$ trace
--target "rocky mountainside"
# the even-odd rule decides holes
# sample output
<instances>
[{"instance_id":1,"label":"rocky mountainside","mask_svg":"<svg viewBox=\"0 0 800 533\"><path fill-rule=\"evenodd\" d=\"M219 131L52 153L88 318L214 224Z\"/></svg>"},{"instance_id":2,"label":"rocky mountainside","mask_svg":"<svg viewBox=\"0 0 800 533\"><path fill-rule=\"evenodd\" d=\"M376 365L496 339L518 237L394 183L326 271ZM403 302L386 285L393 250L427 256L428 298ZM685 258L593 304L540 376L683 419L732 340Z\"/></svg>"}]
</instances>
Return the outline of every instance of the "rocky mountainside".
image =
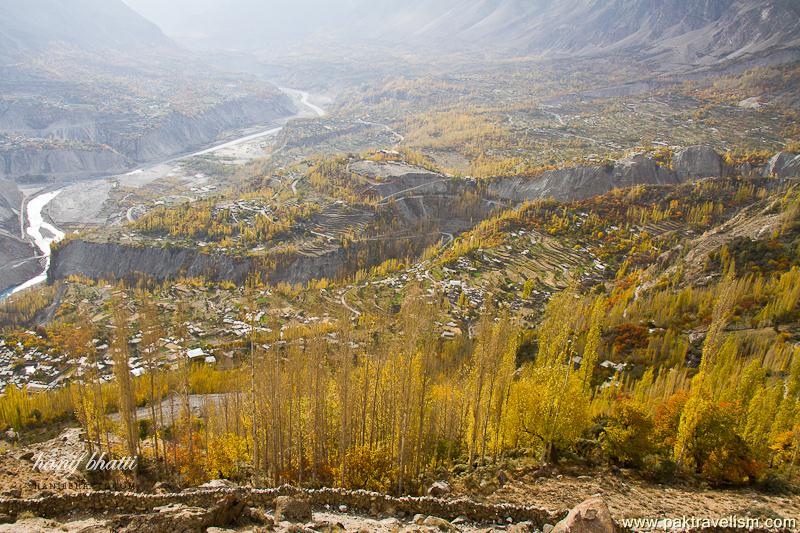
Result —
<instances>
[{"instance_id":1,"label":"rocky mountainside","mask_svg":"<svg viewBox=\"0 0 800 533\"><path fill-rule=\"evenodd\" d=\"M655 185L679 183L689 178L718 177L726 174L721 156L708 146L694 146L685 148L674 155L673 169L658 165L652 158L640 153L632 155L608 165L602 166L583 166L547 171L537 178L531 179L523 176L497 179L490 186L490 191L499 198L516 202L551 197L560 201L583 199L603 194L615 188L625 188L640 184Z\"/></svg>"},{"instance_id":2,"label":"rocky mountainside","mask_svg":"<svg viewBox=\"0 0 800 533\"><path fill-rule=\"evenodd\" d=\"M523 54L551 56L604 54L635 51L654 62L673 66L704 64L796 48L800 43L800 4L791 0L612 0L605 2L590 0L392 0L369 1L357 0L321 3L307 0L274 7L274 3L264 4L241 0L226 4L224 9L210 5L193 8L205 16L187 19L181 15L187 10L177 2L168 7L146 0L129 0L129 4L178 35L191 35L187 43L208 47L214 44L240 48L292 47L302 42L317 42L322 39L357 45L369 42L430 53L435 51L454 52L468 50L482 53ZM302 32L286 33L285 23L299 18L304 21ZM277 29L255 35L240 30L257 24Z\"/></svg>"},{"instance_id":3,"label":"rocky mountainside","mask_svg":"<svg viewBox=\"0 0 800 533\"><path fill-rule=\"evenodd\" d=\"M0 228L11 233L19 232L18 211L22 198L21 194L15 183L0 178Z\"/></svg>"},{"instance_id":4,"label":"rocky mountainside","mask_svg":"<svg viewBox=\"0 0 800 533\"><path fill-rule=\"evenodd\" d=\"M588 0L536 0L474 0L467 3L451 0L441 0L437 2L418 1L400 11L393 10L394 2L383 2L390 16L377 20L368 13L361 21L366 28L374 28L373 36L409 43L419 41L434 46L469 46L537 55L560 55L567 54L592 55L634 50L654 59L682 64L708 63L797 46L800 42L800 4L785 0L696 0L692 1L616 0L600 3Z\"/></svg>"},{"instance_id":5,"label":"rocky mountainside","mask_svg":"<svg viewBox=\"0 0 800 533\"><path fill-rule=\"evenodd\" d=\"M17 284L35 275L40 269L39 263L32 259L33 249L31 245L20 237L19 211L22 201L22 195L17 186L13 181L0 178L0 265L4 265L0 269L0 294L7 287Z\"/></svg>"}]
</instances>

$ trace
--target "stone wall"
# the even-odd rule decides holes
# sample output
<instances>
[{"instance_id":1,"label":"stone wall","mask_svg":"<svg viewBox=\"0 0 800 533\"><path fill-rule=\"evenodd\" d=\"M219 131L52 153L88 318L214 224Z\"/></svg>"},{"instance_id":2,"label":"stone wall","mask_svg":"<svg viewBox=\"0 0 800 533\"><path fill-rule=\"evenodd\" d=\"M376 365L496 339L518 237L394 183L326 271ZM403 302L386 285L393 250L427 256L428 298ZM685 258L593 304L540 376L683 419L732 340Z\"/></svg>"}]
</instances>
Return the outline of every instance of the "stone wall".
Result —
<instances>
[{"instance_id":1,"label":"stone wall","mask_svg":"<svg viewBox=\"0 0 800 533\"><path fill-rule=\"evenodd\" d=\"M208 507L224 496L234 494L252 507L272 508L274 500L279 496L302 496L308 499L315 508L347 506L349 513L378 516L412 516L417 513L451 519L462 516L476 522L498 522L511 518L514 522L529 521L541 527L546 523L555 523L566 515L567 511L552 513L538 507L503 504L484 504L465 499L444 499L429 497L396 497L364 491L352 491L341 489L300 489L288 486L273 489L226 488L189 491L176 494L147 494L127 492L98 491L71 495L58 495L35 499L0 499L0 514L14 516L27 511L37 516L50 518L64 515L72 511L97 512L109 511L118 514L147 512L157 507L175 503L198 507Z\"/></svg>"}]
</instances>

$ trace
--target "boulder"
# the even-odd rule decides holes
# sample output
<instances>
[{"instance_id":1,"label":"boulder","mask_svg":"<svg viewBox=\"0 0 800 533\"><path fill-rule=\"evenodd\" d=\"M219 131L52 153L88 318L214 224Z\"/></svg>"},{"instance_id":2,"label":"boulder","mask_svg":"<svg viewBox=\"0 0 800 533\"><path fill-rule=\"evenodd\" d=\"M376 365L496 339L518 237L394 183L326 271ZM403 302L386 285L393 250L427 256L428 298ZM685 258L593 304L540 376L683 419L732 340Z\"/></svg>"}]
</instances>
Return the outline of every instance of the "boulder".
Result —
<instances>
[{"instance_id":1,"label":"boulder","mask_svg":"<svg viewBox=\"0 0 800 533\"><path fill-rule=\"evenodd\" d=\"M198 507L191 507L181 504L171 504L154 508L153 513L119 517L115 522L113 530L128 533L160 533L166 531L187 533L202 532L211 527L227 526L235 523L241 515L245 507L244 503L233 495L229 495L215 502L209 509Z\"/></svg>"},{"instance_id":2,"label":"boulder","mask_svg":"<svg viewBox=\"0 0 800 533\"><path fill-rule=\"evenodd\" d=\"M517 524L512 524L507 527L506 531L510 533L533 533L537 531L536 526L531 522L527 521L525 522L521 522Z\"/></svg>"},{"instance_id":3,"label":"boulder","mask_svg":"<svg viewBox=\"0 0 800 533\"><path fill-rule=\"evenodd\" d=\"M556 524L551 533L616 533L616 526L605 502L601 497L595 496L583 502L569 512L565 518Z\"/></svg>"},{"instance_id":4,"label":"boulder","mask_svg":"<svg viewBox=\"0 0 800 533\"><path fill-rule=\"evenodd\" d=\"M256 507L247 507L243 513L243 514L248 520L254 524L270 527L274 526L274 521L272 517L268 516L264 510L260 508Z\"/></svg>"},{"instance_id":5,"label":"boulder","mask_svg":"<svg viewBox=\"0 0 800 533\"><path fill-rule=\"evenodd\" d=\"M128 533L159 533L165 531L173 531L187 533L202 532L212 524L208 521L206 509L196 507L191 507L181 504L171 504L154 509L155 513L151 513L132 516L121 516L115 522L113 530Z\"/></svg>"},{"instance_id":6,"label":"boulder","mask_svg":"<svg viewBox=\"0 0 800 533\"><path fill-rule=\"evenodd\" d=\"M679 179L711 177L718 177L722 175L723 165L722 157L710 146L691 146L675 153L673 159L673 169L676 173Z\"/></svg>"},{"instance_id":7,"label":"boulder","mask_svg":"<svg viewBox=\"0 0 800 533\"><path fill-rule=\"evenodd\" d=\"M245 502L231 494L224 497L212 506L208 511L208 518L210 525L219 526L224 526L232 524L239 520L244 511L246 506Z\"/></svg>"},{"instance_id":8,"label":"boulder","mask_svg":"<svg viewBox=\"0 0 800 533\"><path fill-rule=\"evenodd\" d=\"M309 522L312 518L312 510L310 502L304 499L288 496L280 496L275 499L275 513L274 511L275 522L287 521L294 522Z\"/></svg>"},{"instance_id":9,"label":"boulder","mask_svg":"<svg viewBox=\"0 0 800 533\"><path fill-rule=\"evenodd\" d=\"M450 485L444 481L437 481L430 486L427 491L427 496L438 497L451 493L451 489Z\"/></svg>"},{"instance_id":10,"label":"boulder","mask_svg":"<svg viewBox=\"0 0 800 533\"><path fill-rule=\"evenodd\" d=\"M398 529L402 527L402 522L398 519L394 517L390 517L380 521L381 526L392 531Z\"/></svg>"},{"instance_id":11,"label":"boulder","mask_svg":"<svg viewBox=\"0 0 800 533\"><path fill-rule=\"evenodd\" d=\"M613 182L615 187L624 188L639 184L658 184L673 183L676 181L674 175L668 169L658 166L654 160L646 154L636 153L615 162L613 170Z\"/></svg>"},{"instance_id":12,"label":"boulder","mask_svg":"<svg viewBox=\"0 0 800 533\"><path fill-rule=\"evenodd\" d=\"M235 488L237 485L231 481L223 479L215 479L203 484L198 487L201 488L208 489L223 488Z\"/></svg>"},{"instance_id":13,"label":"boulder","mask_svg":"<svg viewBox=\"0 0 800 533\"><path fill-rule=\"evenodd\" d=\"M439 529L441 531L457 531L457 527L448 521L442 518L433 516L428 516L423 520L422 525L430 527Z\"/></svg>"},{"instance_id":14,"label":"boulder","mask_svg":"<svg viewBox=\"0 0 800 533\"><path fill-rule=\"evenodd\" d=\"M177 486L174 485L167 482L160 481L153 485L153 492L157 494L171 494L180 492Z\"/></svg>"},{"instance_id":15,"label":"boulder","mask_svg":"<svg viewBox=\"0 0 800 533\"><path fill-rule=\"evenodd\" d=\"M800 155L792 154L788 152L779 152L770 159L764 171L765 177L787 178L800 176Z\"/></svg>"}]
</instances>

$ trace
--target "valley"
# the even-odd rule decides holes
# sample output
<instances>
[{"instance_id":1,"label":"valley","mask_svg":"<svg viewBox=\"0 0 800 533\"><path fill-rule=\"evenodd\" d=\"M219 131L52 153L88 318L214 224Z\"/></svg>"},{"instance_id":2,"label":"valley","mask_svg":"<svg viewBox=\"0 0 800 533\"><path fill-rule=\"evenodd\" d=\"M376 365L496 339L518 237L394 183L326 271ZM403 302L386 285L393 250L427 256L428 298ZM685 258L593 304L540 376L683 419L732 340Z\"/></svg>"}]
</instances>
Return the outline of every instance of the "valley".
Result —
<instances>
[{"instance_id":1,"label":"valley","mask_svg":"<svg viewBox=\"0 0 800 533\"><path fill-rule=\"evenodd\" d=\"M201 173L193 175L178 174L182 169L178 165L183 161L219 153L227 160L247 161L253 150L263 145L264 139L274 136L280 132L281 126L249 134L196 152L172 158L160 163L151 163L123 174L101 178L93 178L91 182L77 181L65 187L46 192L34 192L25 198L23 204L26 220L21 222L41 253L32 259L45 261L45 273L21 284L6 290L5 296L45 281L50 259L50 244L63 239L64 233L57 227L44 221L42 212L46 210L48 218L60 226L72 229L84 229L94 226L132 221L137 205L128 206L124 219L120 213L111 213L115 208L111 193L120 186L137 190L148 186L159 187L160 183L152 184L163 178L171 178L177 182L174 192L182 192L207 194L217 189L219 185L199 187L190 185L202 185L204 179ZM325 114L322 109L310 103L308 93L287 89L285 94L293 96L301 109L295 117L318 116ZM25 256L12 258L17 263L26 260ZM124 199L129 202L135 195L130 192ZM48 234L48 238L42 237L42 228ZM110 213L107 218L103 218L103 213ZM149 197L149 192L144 192L145 197Z\"/></svg>"},{"instance_id":2,"label":"valley","mask_svg":"<svg viewBox=\"0 0 800 533\"><path fill-rule=\"evenodd\" d=\"M539 0L229 1L83 0L68 9L55 0L10 6L0 24L0 427L0 531L95 531L220 533L224 531L496 531L550 533L674 530L673 517L706 519L698 531L795 531L800 509L800 33L798 6L782 0L627 1ZM83 461L70 473L46 470L36 456L66 457L87 452L136 461L135 469L99 470ZM733 517L746 521L716 528L712 522Z\"/></svg>"}]
</instances>

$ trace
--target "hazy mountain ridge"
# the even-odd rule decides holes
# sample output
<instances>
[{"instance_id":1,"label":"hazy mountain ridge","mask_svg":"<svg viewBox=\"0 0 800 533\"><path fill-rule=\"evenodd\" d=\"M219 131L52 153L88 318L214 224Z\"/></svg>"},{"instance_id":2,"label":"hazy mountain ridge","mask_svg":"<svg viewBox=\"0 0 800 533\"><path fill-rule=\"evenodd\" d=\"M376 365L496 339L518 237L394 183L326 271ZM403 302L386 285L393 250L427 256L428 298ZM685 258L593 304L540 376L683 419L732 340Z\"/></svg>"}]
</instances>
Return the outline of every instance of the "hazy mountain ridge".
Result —
<instances>
[{"instance_id":1,"label":"hazy mountain ridge","mask_svg":"<svg viewBox=\"0 0 800 533\"><path fill-rule=\"evenodd\" d=\"M508 0L474 0L466 4L449 0L443 0L433 6L428 2L420 2L387 20L385 27L368 14L360 23L375 29L374 38L397 39L412 45L437 46L444 49L461 47L536 55L592 55L631 50L678 63L706 63L764 51L773 48L788 48L800 44L800 5L786 0L703 0L695 2L668 0L663 2L619 0L601 3L592 0L540 1Z\"/></svg>"},{"instance_id":2,"label":"hazy mountain ridge","mask_svg":"<svg viewBox=\"0 0 800 533\"><path fill-rule=\"evenodd\" d=\"M414 0L406 2L392 0L339 2L337 9L308 0L290 4L256 4L249 0L237 0L224 6L208 6L203 13L215 13L213 25L198 23L203 17L183 17L181 2L156 6L151 0L128 0L129 4L175 34L192 34L189 44L203 48L224 48L290 50L296 46L318 46L321 42L345 45L375 45L427 53L463 53L547 56L612 54L635 51L650 59L671 64L707 64L775 50L797 48L800 44L800 5L790 0L699 0L688 2L677 0L612 0L604 3L591 0ZM302 20L302 31L290 32L285 29ZM241 30L260 26L261 31L254 33Z\"/></svg>"},{"instance_id":3,"label":"hazy mountain ridge","mask_svg":"<svg viewBox=\"0 0 800 533\"><path fill-rule=\"evenodd\" d=\"M153 23L144 18L119 0L27 0L23 2L15 0L1 0L0 7L4 15L0 20L0 57L9 57L20 52L31 51L40 51L54 45L66 45L89 50L101 48L124 49L158 46L175 47L174 43Z\"/></svg>"}]
</instances>

